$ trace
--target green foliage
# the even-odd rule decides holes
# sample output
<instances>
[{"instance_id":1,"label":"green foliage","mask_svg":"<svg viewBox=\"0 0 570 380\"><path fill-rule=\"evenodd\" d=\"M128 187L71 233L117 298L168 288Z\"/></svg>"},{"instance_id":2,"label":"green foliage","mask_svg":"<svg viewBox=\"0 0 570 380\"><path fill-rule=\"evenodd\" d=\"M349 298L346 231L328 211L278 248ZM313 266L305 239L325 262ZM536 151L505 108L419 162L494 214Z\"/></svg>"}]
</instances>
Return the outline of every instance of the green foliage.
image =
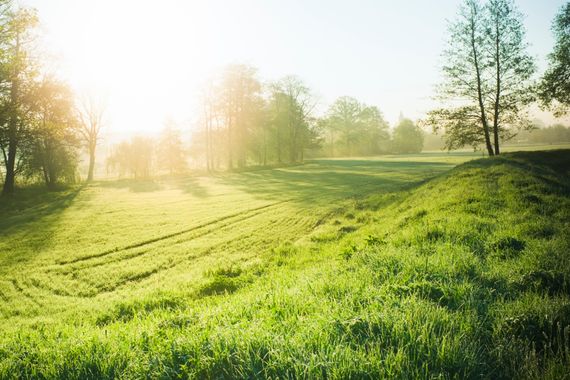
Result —
<instances>
[{"instance_id":1,"label":"green foliage","mask_svg":"<svg viewBox=\"0 0 570 380\"><path fill-rule=\"evenodd\" d=\"M518 131L530 129L531 125L528 115L527 106L534 101L534 93L532 77L536 69L534 59L528 54L522 15L512 0L489 0L483 4L475 0L466 0L461 3L457 17L449 26L449 36L447 46L443 53L444 64L442 68L444 80L437 90L442 106L428 113L424 123L437 131L443 131L447 149L456 149L466 146L477 147L483 145L490 156L500 153L501 141L506 141L515 136Z\"/></svg>"},{"instance_id":2,"label":"green foliage","mask_svg":"<svg viewBox=\"0 0 570 380\"><path fill-rule=\"evenodd\" d=\"M379 109L376 107L360 103L356 99L349 97L340 97L331 105L325 117L321 122L323 137L325 143L324 152L331 157L338 156L357 156L378 154L387 151L387 145L389 138L388 129L388 125Z\"/></svg>"},{"instance_id":3,"label":"green foliage","mask_svg":"<svg viewBox=\"0 0 570 380\"><path fill-rule=\"evenodd\" d=\"M570 369L570 260L567 233L570 205L570 150L505 154L496 158L471 161L450 170L451 166L475 156L462 154L399 156L381 160L319 160L294 168L221 175L194 179L191 188L204 187L202 193L189 193L182 182L146 192L134 192L113 183L95 183L76 192L20 194L12 203L0 203L2 213L0 251L9 253L0 257L0 378L148 378L564 378Z\"/></svg>"},{"instance_id":4,"label":"green foliage","mask_svg":"<svg viewBox=\"0 0 570 380\"><path fill-rule=\"evenodd\" d=\"M542 101L543 105L553 108L557 117L565 114L570 106L570 3L566 2L561 8L553 22L552 29L555 40L555 44L553 50L548 57L549 66L544 74L539 87L539 95Z\"/></svg>"},{"instance_id":5,"label":"green foliage","mask_svg":"<svg viewBox=\"0 0 570 380\"><path fill-rule=\"evenodd\" d=\"M118 172L120 177L130 174L135 179L146 179L150 178L153 171L154 153L154 145L152 139L144 136L135 136L129 141L124 141L114 146L112 152L107 159L107 167Z\"/></svg>"},{"instance_id":6,"label":"green foliage","mask_svg":"<svg viewBox=\"0 0 570 380\"><path fill-rule=\"evenodd\" d=\"M396 153L402 154L419 153L422 151L424 138L423 133L419 127L414 124L410 119L402 119L393 131L392 150Z\"/></svg>"},{"instance_id":7,"label":"green foliage","mask_svg":"<svg viewBox=\"0 0 570 380\"><path fill-rule=\"evenodd\" d=\"M78 159L79 138L76 133L77 122L73 109L73 98L70 90L66 85L51 78L44 78L32 91L32 97L28 120L32 129L28 138L31 145L29 156L24 162L27 176L37 176L43 179L48 187L53 188L61 181L72 183L76 182L76 175Z\"/></svg>"},{"instance_id":8,"label":"green foliage","mask_svg":"<svg viewBox=\"0 0 570 380\"><path fill-rule=\"evenodd\" d=\"M32 143L29 139L32 135L33 123L29 123L30 111L33 107L34 99L33 92L38 74L35 62L31 58L33 35L34 28L37 24L37 16L34 10L25 8L15 9L14 3L5 1L0 4L0 28L2 32L0 36L0 146L5 172L2 195L12 195L14 191L16 176L22 170L21 163L29 159Z\"/></svg>"}]
</instances>

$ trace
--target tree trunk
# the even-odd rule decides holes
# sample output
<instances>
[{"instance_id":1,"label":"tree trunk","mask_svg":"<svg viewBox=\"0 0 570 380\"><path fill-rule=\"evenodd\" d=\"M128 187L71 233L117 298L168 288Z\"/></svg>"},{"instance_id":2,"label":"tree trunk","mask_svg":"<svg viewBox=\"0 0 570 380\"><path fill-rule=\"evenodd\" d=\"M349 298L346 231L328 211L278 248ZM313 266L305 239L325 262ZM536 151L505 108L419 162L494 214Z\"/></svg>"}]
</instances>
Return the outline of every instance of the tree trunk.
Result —
<instances>
[{"instance_id":1,"label":"tree trunk","mask_svg":"<svg viewBox=\"0 0 570 380\"><path fill-rule=\"evenodd\" d=\"M263 128L263 166L266 166L267 164L267 129L265 125Z\"/></svg>"},{"instance_id":2,"label":"tree trunk","mask_svg":"<svg viewBox=\"0 0 570 380\"><path fill-rule=\"evenodd\" d=\"M485 141L489 156L494 156L494 152L491 143L488 123L484 106L481 82L481 77L475 38L475 26L473 18L471 24L471 39L472 49L476 74L477 85L478 99L479 106L481 114L481 121L483 126Z\"/></svg>"},{"instance_id":3,"label":"tree trunk","mask_svg":"<svg viewBox=\"0 0 570 380\"><path fill-rule=\"evenodd\" d=\"M281 141L280 128L278 123L276 130L276 142L277 158L278 164L281 164L282 162L281 149Z\"/></svg>"},{"instance_id":4,"label":"tree trunk","mask_svg":"<svg viewBox=\"0 0 570 380\"><path fill-rule=\"evenodd\" d=\"M88 182L93 181L94 175L95 155L95 146L91 145L90 144L89 151L89 164L88 175L87 180Z\"/></svg>"},{"instance_id":5,"label":"tree trunk","mask_svg":"<svg viewBox=\"0 0 570 380\"><path fill-rule=\"evenodd\" d=\"M500 58L499 54L500 52L499 29L498 22L496 19L495 24L495 49L496 71L496 94L494 108L493 132L494 136L494 144L495 154L498 155L500 154L499 143L499 111L500 99L501 87L500 64Z\"/></svg>"},{"instance_id":6,"label":"tree trunk","mask_svg":"<svg viewBox=\"0 0 570 380\"><path fill-rule=\"evenodd\" d=\"M10 91L10 110L8 132L8 159L6 163L6 175L2 193L5 196L14 194L15 171L16 169L17 135L18 133L17 106L19 94L19 86L18 69L16 66L11 78L12 85ZM19 58L20 54L20 36L18 32L16 36L15 57Z\"/></svg>"},{"instance_id":7,"label":"tree trunk","mask_svg":"<svg viewBox=\"0 0 570 380\"><path fill-rule=\"evenodd\" d=\"M227 148L228 154L228 170L232 170L233 168L233 135L232 137L233 123L232 116L228 114L227 121L227 136L228 150Z\"/></svg>"},{"instance_id":8,"label":"tree trunk","mask_svg":"<svg viewBox=\"0 0 570 380\"><path fill-rule=\"evenodd\" d=\"M9 142L8 151L8 158L6 162L6 172L4 186L3 185L2 195L5 196L12 195L14 191L15 173L16 151L16 143L15 138L11 137Z\"/></svg>"}]
</instances>

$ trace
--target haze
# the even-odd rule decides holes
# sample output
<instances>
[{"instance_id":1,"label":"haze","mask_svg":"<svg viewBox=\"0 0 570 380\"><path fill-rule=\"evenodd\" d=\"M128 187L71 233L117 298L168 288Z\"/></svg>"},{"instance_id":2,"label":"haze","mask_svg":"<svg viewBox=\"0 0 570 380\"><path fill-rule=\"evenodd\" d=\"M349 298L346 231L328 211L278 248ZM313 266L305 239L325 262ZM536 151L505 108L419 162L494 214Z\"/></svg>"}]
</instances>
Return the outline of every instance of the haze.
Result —
<instances>
[{"instance_id":1,"label":"haze","mask_svg":"<svg viewBox=\"0 0 570 380\"><path fill-rule=\"evenodd\" d=\"M21 3L38 9L46 49L55 57L54 68L77 91L103 94L108 103L106 134L120 139L135 132L156 133L169 118L188 129L195 119L200 89L205 80L229 63L244 63L258 67L261 79L270 80L290 74L299 75L319 96L318 111L324 111L338 96L349 95L379 107L391 124L396 122L401 111L414 120L434 106L431 99L435 85L439 79L440 54L444 45L446 21L455 15L459 0L433 2L421 1L255 1L118 1L28 0ZM543 70L545 57L552 47L550 24L556 11L564 2L560 0L541 1L521 0L516 3L526 16L527 37L531 45L530 52L538 58L539 72Z\"/></svg>"}]
</instances>

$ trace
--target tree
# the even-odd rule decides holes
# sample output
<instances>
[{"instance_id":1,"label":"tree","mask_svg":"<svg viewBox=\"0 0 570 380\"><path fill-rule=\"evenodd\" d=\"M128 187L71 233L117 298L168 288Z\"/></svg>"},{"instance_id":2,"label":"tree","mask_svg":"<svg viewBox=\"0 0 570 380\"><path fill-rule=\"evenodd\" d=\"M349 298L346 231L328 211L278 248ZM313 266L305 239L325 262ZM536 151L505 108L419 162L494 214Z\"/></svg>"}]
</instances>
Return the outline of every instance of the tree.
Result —
<instances>
[{"instance_id":1,"label":"tree","mask_svg":"<svg viewBox=\"0 0 570 380\"><path fill-rule=\"evenodd\" d=\"M103 119L105 108L104 103L99 99L98 101L94 96L90 96L83 99L77 110L78 120L79 118L78 130L80 135L89 155L89 163L87 181L92 181L94 177L94 171L97 145L100 139L100 133L103 126Z\"/></svg>"},{"instance_id":2,"label":"tree","mask_svg":"<svg viewBox=\"0 0 570 380\"><path fill-rule=\"evenodd\" d=\"M492 67L494 85L493 90L494 95L492 101L492 125L495 154L500 154L500 139L508 140L515 135L508 127L518 130L531 128L531 122L525 110L526 106L534 101L531 78L535 71L534 59L527 53L528 45L525 41L525 31L522 21L523 16L516 8L512 0L490 0L487 6L488 19L486 33L486 45L491 46L489 61Z\"/></svg>"},{"instance_id":3,"label":"tree","mask_svg":"<svg viewBox=\"0 0 570 380\"><path fill-rule=\"evenodd\" d=\"M335 152L349 156L356 155L364 155L377 154L386 149L384 143L389 141L388 125L379 109L376 107L366 105L351 97L344 96L337 99L330 107L322 124L326 132L327 138L331 155L334 156Z\"/></svg>"},{"instance_id":4,"label":"tree","mask_svg":"<svg viewBox=\"0 0 570 380\"><path fill-rule=\"evenodd\" d=\"M461 6L457 20L449 26L450 38L447 47L443 53L445 63L443 67L444 81L438 89L438 98L445 103L444 107L429 112L424 124L431 126L435 131L445 130L446 147L450 149L469 145L476 146L484 144L489 155L500 154L500 141L512 138L517 130L531 128L525 106L533 101L531 77L535 70L534 60L526 52L525 32L522 22L522 15L516 8L511 0L490 0L484 8L477 0L465 0Z\"/></svg>"},{"instance_id":5,"label":"tree","mask_svg":"<svg viewBox=\"0 0 570 380\"><path fill-rule=\"evenodd\" d=\"M52 189L63 177L69 182L74 182L77 164L77 150L79 141L75 132L77 122L73 110L73 100L71 91L65 84L48 77L41 81L32 94L34 100L29 102L33 104L28 122L33 125L32 146L30 157L27 163L28 174L32 175L36 172L40 172L47 186Z\"/></svg>"},{"instance_id":6,"label":"tree","mask_svg":"<svg viewBox=\"0 0 570 380\"><path fill-rule=\"evenodd\" d=\"M153 158L153 143L150 138L141 136L135 136L129 141L124 141L114 146L111 154L107 160L107 165L112 168L118 170L120 176L130 173L136 179L145 179L151 177Z\"/></svg>"},{"instance_id":7,"label":"tree","mask_svg":"<svg viewBox=\"0 0 570 380\"><path fill-rule=\"evenodd\" d=\"M159 144L157 148L158 162L160 168L168 171L170 175L183 173L187 168L186 153L183 144L180 130L176 129L172 122L168 121L161 132L159 140Z\"/></svg>"},{"instance_id":8,"label":"tree","mask_svg":"<svg viewBox=\"0 0 570 380\"><path fill-rule=\"evenodd\" d=\"M35 12L25 8L13 10L9 1L1 1L0 6L0 49L2 53L0 57L0 147L2 151L5 168L5 175L2 195L11 195L14 191L15 178L18 171L18 163L22 157L21 147L26 143L25 138L29 133L29 126L25 122L25 107L24 103L25 95L34 76L35 72L30 57L30 44L32 37L32 31L37 23L37 18Z\"/></svg>"},{"instance_id":9,"label":"tree","mask_svg":"<svg viewBox=\"0 0 570 380\"><path fill-rule=\"evenodd\" d=\"M393 149L395 153L404 154L415 153L419 153L422 151L424 138L422 130L409 119L403 118L395 128L393 134Z\"/></svg>"},{"instance_id":10,"label":"tree","mask_svg":"<svg viewBox=\"0 0 570 380\"><path fill-rule=\"evenodd\" d=\"M297 77L293 76L287 76L271 85L271 104L270 109L272 122L274 126L277 155L278 162L282 162L284 149L288 152L288 160L291 164L303 160L305 147L312 144L312 138L310 120L310 116L316 104L311 93L309 88Z\"/></svg>"},{"instance_id":11,"label":"tree","mask_svg":"<svg viewBox=\"0 0 570 380\"><path fill-rule=\"evenodd\" d=\"M217 92L219 91L214 80L210 79L203 88L201 99L202 112L201 123L203 127L201 137L203 141L200 142L205 146L206 167L209 172L215 168L215 135L219 127L220 117L220 111L217 105Z\"/></svg>"},{"instance_id":12,"label":"tree","mask_svg":"<svg viewBox=\"0 0 570 380\"><path fill-rule=\"evenodd\" d=\"M556 116L561 116L567 112L570 107L570 2L567 2L560 10L553 22L552 29L555 39L555 43L553 51L548 56L548 67L539 86L539 95L543 106L549 108L553 109Z\"/></svg>"},{"instance_id":13,"label":"tree","mask_svg":"<svg viewBox=\"0 0 570 380\"><path fill-rule=\"evenodd\" d=\"M337 99L330 107L327 113L327 124L330 129L337 132L340 144L344 145L342 152L342 154L349 156L353 154L353 147L361 137L361 133L360 115L362 111L362 105L354 98L345 96ZM331 141L331 145L335 143L335 141Z\"/></svg>"},{"instance_id":14,"label":"tree","mask_svg":"<svg viewBox=\"0 0 570 380\"><path fill-rule=\"evenodd\" d=\"M362 142L359 148L359 154L369 155L378 154L388 150L389 137L389 127L383 116L382 112L375 106L368 106L364 105L360 115L360 119L362 124Z\"/></svg>"},{"instance_id":15,"label":"tree","mask_svg":"<svg viewBox=\"0 0 570 380\"><path fill-rule=\"evenodd\" d=\"M251 66L235 64L237 65L229 65L223 72L218 98L220 111L223 116L226 133L227 141L228 169L232 169L236 160L238 168L242 168L246 166L247 162L248 136L256 117L256 113L259 109L259 101L261 85L257 78L257 70Z\"/></svg>"}]
</instances>

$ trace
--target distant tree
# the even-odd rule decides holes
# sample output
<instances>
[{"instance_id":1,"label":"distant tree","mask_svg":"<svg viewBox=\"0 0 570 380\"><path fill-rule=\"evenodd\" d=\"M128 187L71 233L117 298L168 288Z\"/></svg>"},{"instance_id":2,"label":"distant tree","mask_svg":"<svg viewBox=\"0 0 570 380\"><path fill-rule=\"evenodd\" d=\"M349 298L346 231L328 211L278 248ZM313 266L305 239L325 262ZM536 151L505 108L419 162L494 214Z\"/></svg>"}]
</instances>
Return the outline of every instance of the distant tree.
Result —
<instances>
[{"instance_id":1,"label":"distant tree","mask_svg":"<svg viewBox=\"0 0 570 380\"><path fill-rule=\"evenodd\" d=\"M260 109L257 115L256 127L254 129L252 134L251 149L253 155L259 164L265 166L271 161L273 157L276 157L275 152L272 147L275 125L272 119L272 105L271 100L267 101L262 98Z\"/></svg>"},{"instance_id":2,"label":"distant tree","mask_svg":"<svg viewBox=\"0 0 570 380\"><path fill-rule=\"evenodd\" d=\"M30 56L31 50L32 32L37 23L37 17L35 11L23 8L14 10L10 1L0 1L0 61L0 148L3 154L3 160L5 167L5 174L2 195L11 195L14 191L15 179L19 169L19 165L26 150L22 149L29 141L26 137L30 136L30 126L26 121L25 111L30 107L24 103L28 98L25 93L31 88L36 72Z\"/></svg>"},{"instance_id":3,"label":"distant tree","mask_svg":"<svg viewBox=\"0 0 570 380\"><path fill-rule=\"evenodd\" d=\"M445 144L443 140L441 135L439 135L427 132L428 133L424 133L424 139L423 150L430 151L440 150L444 149Z\"/></svg>"},{"instance_id":4,"label":"distant tree","mask_svg":"<svg viewBox=\"0 0 570 380\"><path fill-rule=\"evenodd\" d=\"M135 136L129 142L125 141L118 144L113 147L112 152L108 159L107 165L112 168L118 171L120 176L130 173L136 179L143 179L150 178L152 170L154 148L152 139L141 136Z\"/></svg>"},{"instance_id":5,"label":"distant tree","mask_svg":"<svg viewBox=\"0 0 570 380\"><path fill-rule=\"evenodd\" d=\"M267 108L267 117L268 123L266 127L262 132L265 153L266 152L269 139L273 142L274 148L275 161L280 164L284 162L286 153L287 141L288 112L286 107L288 103L285 93L283 92L278 83L272 83L270 86L270 96ZM265 158L264 162L267 162L267 158ZM270 137L266 136L270 133Z\"/></svg>"},{"instance_id":6,"label":"distant tree","mask_svg":"<svg viewBox=\"0 0 570 380\"><path fill-rule=\"evenodd\" d=\"M461 6L457 20L449 26L450 36L448 46L442 55L445 61L443 68L444 80L438 90L438 97L446 106L429 112L424 124L432 126L435 131L444 130L447 149L455 149L466 145L477 146L483 143L489 155L500 154L500 141L512 138L517 130L531 128L525 107L533 101L532 81L531 77L535 70L534 60L528 53L521 13L516 9L512 0L490 0L484 8L477 0L465 0Z\"/></svg>"},{"instance_id":7,"label":"distant tree","mask_svg":"<svg viewBox=\"0 0 570 380\"><path fill-rule=\"evenodd\" d=\"M216 147L219 147L220 141L216 140L217 131L220 130L220 119L222 115L218 106L218 100L217 98L219 89L217 87L214 79L210 79L203 88L201 99L202 114L201 117L200 122L202 126L201 133L195 135L194 137L200 139L199 144L203 146L203 150L206 161L206 167L209 172L216 167Z\"/></svg>"},{"instance_id":8,"label":"distant tree","mask_svg":"<svg viewBox=\"0 0 570 380\"><path fill-rule=\"evenodd\" d=\"M330 107L326 114L322 125L325 131L325 139L332 155L340 153L347 156L376 154L385 148L386 142L389 141L388 125L384 119L382 114L377 107L368 106L351 97L344 96L337 99Z\"/></svg>"},{"instance_id":9,"label":"distant tree","mask_svg":"<svg viewBox=\"0 0 570 380\"><path fill-rule=\"evenodd\" d=\"M79 133L86 148L89 156L89 161L87 181L92 181L94 177L94 171L96 155L96 149L100 139L100 135L103 124L103 118L105 110L105 106L101 99L97 99L93 96L86 96L81 102L77 109L77 113L79 121L78 128Z\"/></svg>"},{"instance_id":10,"label":"distant tree","mask_svg":"<svg viewBox=\"0 0 570 380\"><path fill-rule=\"evenodd\" d=\"M567 2L560 10L553 22L552 29L555 39L555 43L553 51L549 54L548 59L549 65L545 73L539 86L539 94L543 105L553 109L556 116L561 116L567 112L570 107L570 2Z\"/></svg>"},{"instance_id":11,"label":"distant tree","mask_svg":"<svg viewBox=\"0 0 570 380\"><path fill-rule=\"evenodd\" d=\"M360 116L363 136L359 149L359 153L366 155L378 154L387 151L390 138L388 122L387 124L382 113L376 106L365 106L362 109Z\"/></svg>"},{"instance_id":12,"label":"distant tree","mask_svg":"<svg viewBox=\"0 0 570 380\"><path fill-rule=\"evenodd\" d=\"M259 111L259 100L261 89L261 85L257 77L257 70L251 66L235 64L227 66L223 73L219 89L218 102L218 106L223 119L225 129L227 138L227 147L228 169L234 168L234 162L237 162L237 167L242 168L246 166L249 134L257 117L256 113Z\"/></svg>"},{"instance_id":13,"label":"distant tree","mask_svg":"<svg viewBox=\"0 0 570 380\"><path fill-rule=\"evenodd\" d=\"M531 131L528 136L528 141L532 143L544 143L548 144L565 143L570 142L570 127L567 127L561 124L555 124L548 127L538 128Z\"/></svg>"},{"instance_id":14,"label":"distant tree","mask_svg":"<svg viewBox=\"0 0 570 380\"><path fill-rule=\"evenodd\" d=\"M346 96L337 99L330 107L326 115L327 121L327 127L337 132L338 140L342 147L341 154L351 156L354 152L354 147L363 136L361 135L362 126L360 118L362 110L362 105L354 98ZM335 145L335 140L330 142Z\"/></svg>"},{"instance_id":15,"label":"distant tree","mask_svg":"<svg viewBox=\"0 0 570 380\"><path fill-rule=\"evenodd\" d=\"M201 99L201 113L198 123L198 131L193 132L190 150L191 156L196 158L205 157L208 171L220 167L220 161L227 160L226 168L243 168L253 161L263 166L272 163L290 163L303 162L305 151L314 149L320 142L320 137L317 132L317 124L312 115L316 102L309 88L296 76L288 76L263 86L258 79L256 69L246 65L231 65L226 67L220 75L210 79L204 87Z\"/></svg>"},{"instance_id":16,"label":"distant tree","mask_svg":"<svg viewBox=\"0 0 570 380\"><path fill-rule=\"evenodd\" d=\"M424 138L422 130L409 119L403 118L395 128L393 132L393 151L400 154L419 153L422 151Z\"/></svg>"},{"instance_id":17,"label":"distant tree","mask_svg":"<svg viewBox=\"0 0 570 380\"><path fill-rule=\"evenodd\" d=\"M168 171L170 175L184 173L187 168L187 162L186 160L187 154L182 141L180 130L176 129L172 122L168 121L161 132L157 149L157 153L158 163L160 168Z\"/></svg>"},{"instance_id":18,"label":"distant tree","mask_svg":"<svg viewBox=\"0 0 570 380\"><path fill-rule=\"evenodd\" d=\"M287 76L272 84L271 89L271 106L272 118L275 129L275 137L278 162L282 162L284 150L288 151L288 160L291 164L303 160L304 151L306 147L314 142L311 133L310 115L314 108L316 103L309 89L298 77L292 76Z\"/></svg>"}]
</instances>

